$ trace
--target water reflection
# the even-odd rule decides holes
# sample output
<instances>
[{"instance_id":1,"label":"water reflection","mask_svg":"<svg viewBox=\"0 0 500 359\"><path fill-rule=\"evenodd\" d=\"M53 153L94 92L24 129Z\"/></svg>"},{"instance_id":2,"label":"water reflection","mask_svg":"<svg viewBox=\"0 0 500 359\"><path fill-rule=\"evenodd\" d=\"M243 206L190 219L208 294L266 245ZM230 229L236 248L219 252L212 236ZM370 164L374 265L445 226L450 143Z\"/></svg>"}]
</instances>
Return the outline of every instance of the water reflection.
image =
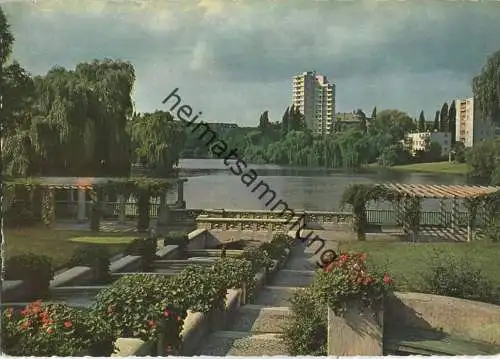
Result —
<instances>
[{"instance_id":1,"label":"water reflection","mask_svg":"<svg viewBox=\"0 0 500 359\"><path fill-rule=\"evenodd\" d=\"M352 183L366 183L397 182L413 184L466 184L466 178L461 175L438 175L432 174L399 172L382 169L366 169L354 172L350 172L333 169L311 169L288 167L282 167L274 165L252 165L248 167L255 170L259 176L259 181L263 180L276 192L278 197L287 202L291 208L313 210L338 210L341 196L345 188ZM181 174L189 179L185 186L185 199L189 208L261 209L266 209L264 200L258 200L258 194L254 193L242 183L239 176L233 175L221 160L185 159L180 162ZM437 201L424 201L425 210L437 209Z\"/></svg>"}]
</instances>

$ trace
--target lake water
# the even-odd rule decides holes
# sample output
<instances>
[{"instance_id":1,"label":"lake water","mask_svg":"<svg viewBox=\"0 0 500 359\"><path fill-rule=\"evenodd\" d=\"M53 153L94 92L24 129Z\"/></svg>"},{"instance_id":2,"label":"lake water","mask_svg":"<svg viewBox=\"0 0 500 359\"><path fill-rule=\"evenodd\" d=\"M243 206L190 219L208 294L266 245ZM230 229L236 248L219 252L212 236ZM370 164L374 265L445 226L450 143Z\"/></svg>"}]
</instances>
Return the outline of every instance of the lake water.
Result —
<instances>
[{"instance_id":1,"label":"lake water","mask_svg":"<svg viewBox=\"0 0 500 359\"><path fill-rule=\"evenodd\" d=\"M339 209L339 204L342 193L349 184L356 183L371 183L394 182L413 184L466 184L466 178L461 175L451 175L399 172L383 169L366 169L354 173L342 170L328 169L317 169L286 167L271 165L249 165L247 169L254 169L259 177L251 188L262 179L276 192L278 197L287 202L290 208L297 209L334 211ZM184 190L184 197L188 208L235 209L261 210L265 208L265 200L260 200L257 193L252 193L241 180L240 176L234 175L222 161L217 159L182 159L179 164L181 176L189 178ZM438 208L438 203L429 200L424 202L424 209L430 210Z\"/></svg>"}]
</instances>

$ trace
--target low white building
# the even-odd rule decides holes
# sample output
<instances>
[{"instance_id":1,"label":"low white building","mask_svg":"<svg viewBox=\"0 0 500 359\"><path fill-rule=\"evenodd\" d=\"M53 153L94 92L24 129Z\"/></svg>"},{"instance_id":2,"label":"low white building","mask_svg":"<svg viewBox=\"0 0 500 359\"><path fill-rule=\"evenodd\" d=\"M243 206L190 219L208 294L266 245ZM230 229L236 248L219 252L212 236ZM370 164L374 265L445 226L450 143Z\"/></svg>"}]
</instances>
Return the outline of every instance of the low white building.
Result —
<instances>
[{"instance_id":1,"label":"low white building","mask_svg":"<svg viewBox=\"0 0 500 359\"><path fill-rule=\"evenodd\" d=\"M426 151L431 143L435 142L439 144L441 148L441 156L448 156L451 149L451 132L420 132L418 133L411 133L407 135L407 143L409 147L410 152L413 156L417 151Z\"/></svg>"}]
</instances>

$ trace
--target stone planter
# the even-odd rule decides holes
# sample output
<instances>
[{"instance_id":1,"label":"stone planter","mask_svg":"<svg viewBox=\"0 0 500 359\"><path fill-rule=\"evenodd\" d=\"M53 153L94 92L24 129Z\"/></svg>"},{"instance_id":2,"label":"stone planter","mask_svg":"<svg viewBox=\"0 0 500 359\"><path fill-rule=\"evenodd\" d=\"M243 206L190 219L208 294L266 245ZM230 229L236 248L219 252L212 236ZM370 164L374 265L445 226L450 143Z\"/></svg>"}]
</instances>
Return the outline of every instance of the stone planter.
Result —
<instances>
[{"instance_id":1,"label":"stone planter","mask_svg":"<svg viewBox=\"0 0 500 359\"><path fill-rule=\"evenodd\" d=\"M362 305L357 301L349 304L347 311L340 316L336 315L332 309L328 307L328 347L327 354L335 356L383 356L383 307L379 310L375 311Z\"/></svg>"}]
</instances>

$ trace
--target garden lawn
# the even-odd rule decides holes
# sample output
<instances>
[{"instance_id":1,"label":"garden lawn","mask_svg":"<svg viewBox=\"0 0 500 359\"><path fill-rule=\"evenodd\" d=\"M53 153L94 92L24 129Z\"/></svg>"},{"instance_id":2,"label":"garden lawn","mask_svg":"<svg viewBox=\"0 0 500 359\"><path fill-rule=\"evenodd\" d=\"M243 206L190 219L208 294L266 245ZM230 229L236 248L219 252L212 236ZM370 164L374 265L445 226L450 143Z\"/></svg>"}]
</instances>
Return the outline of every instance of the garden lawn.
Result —
<instances>
[{"instance_id":1,"label":"garden lawn","mask_svg":"<svg viewBox=\"0 0 500 359\"><path fill-rule=\"evenodd\" d=\"M31 252L37 254L45 255L52 258L54 267L57 269L63 268L71 257L75 248L87 244L98 245L108 249L112 255L122 252L128 243L138 236L133 233L128 234L124 233L94 233L87 231L75 231L55 230L42 227L36 227L34 228L4 229L4 238L6 245L6 254L7 258L15 255Z\"/></svg>"},{"instance_id":2,"label":"garden lawn","mask_svg":"<svg viewBox=\"0 0 500 359\"><path fill-rule=\"evenodd\" d=\"M451 163L447 161L442 162L422 163L394 166L390 167L390 169L401 171L412 172L440 173L447 174L467 174L469 170L466 163L459 164Z\"/></svg>"},{"instance_id":3,"label":"garden lawn","mask_svg":"<svg viewBox=\"0 0 500 359\"><path fill-rule=\"evenodd\" d=\"M374 268L386 271L392 276L397 290L404 291L423 291L422 273L426 272L429 263L436 251L444 255L467 258L475 267L479 266L496 287L500 289L500 262L497 257L500 250L500 243L487 243L483 241L456 243L417 243L413 244L399 241L381 240L370 240L363 242L340 242L340 251L356 251L368 253L367 263Z\"/></svg>"}]
</instances>

